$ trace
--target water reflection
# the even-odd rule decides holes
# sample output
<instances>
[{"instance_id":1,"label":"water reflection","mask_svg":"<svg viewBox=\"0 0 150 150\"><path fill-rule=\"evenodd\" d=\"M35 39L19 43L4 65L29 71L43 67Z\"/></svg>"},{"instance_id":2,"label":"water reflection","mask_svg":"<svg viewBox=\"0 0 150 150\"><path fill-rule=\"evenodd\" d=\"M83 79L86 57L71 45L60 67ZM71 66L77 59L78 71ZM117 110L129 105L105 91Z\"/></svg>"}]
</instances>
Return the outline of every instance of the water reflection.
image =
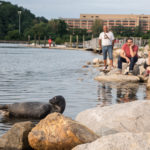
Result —
<instances>
[{"instance_id":1,"label":"water reflection","mask_svg":"<svg viewBox=\"0 0 150 150\"><path fill-rule=\"evenodd\" d=\"M117 94L116 92L117 96L117 102L120 103L133 101L139 99L137 97L137 93L139 86L139 84L136 84L132 83L134 84L126 83L122 83L124 84L120 84L116 89L117 89Z\"/></svg>"},{"instance_id":2,"label":"water reflection","mask_svg":"<svg viewBox=\"0 0 150 150\"><path fill-rule=\"evenodd\" d=\"M98 97L98 101L99 101L98 105L103 106L104 106L117 103L123 103L130 102L136 100L141 100L147 98L145 99L150 99L150 92L146 91L146 87L145 84L133 83L99 83L98 86L97 91Z\"/></svg>"}]
</instances>

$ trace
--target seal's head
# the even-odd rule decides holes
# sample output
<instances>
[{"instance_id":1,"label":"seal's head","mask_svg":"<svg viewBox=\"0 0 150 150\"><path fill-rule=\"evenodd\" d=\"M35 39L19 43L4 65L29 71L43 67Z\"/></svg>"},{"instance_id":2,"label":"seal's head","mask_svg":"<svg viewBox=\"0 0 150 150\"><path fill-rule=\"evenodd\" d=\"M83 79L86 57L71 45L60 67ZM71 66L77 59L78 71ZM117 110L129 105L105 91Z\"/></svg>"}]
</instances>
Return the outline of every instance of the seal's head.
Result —
<instances>
[{"instance_id":1,"label":"seal's head","mask_svg":"<svg viewBox=\"0 0 150 150\"><path fill-rule=\"evenodd\" d=\"M66 104L65 100L63 96L57 95L59 96L56 96L49 100L49 102L52 106L52 112L56 112L63 113L65 109Z\"/></svg>"}]
</instances>

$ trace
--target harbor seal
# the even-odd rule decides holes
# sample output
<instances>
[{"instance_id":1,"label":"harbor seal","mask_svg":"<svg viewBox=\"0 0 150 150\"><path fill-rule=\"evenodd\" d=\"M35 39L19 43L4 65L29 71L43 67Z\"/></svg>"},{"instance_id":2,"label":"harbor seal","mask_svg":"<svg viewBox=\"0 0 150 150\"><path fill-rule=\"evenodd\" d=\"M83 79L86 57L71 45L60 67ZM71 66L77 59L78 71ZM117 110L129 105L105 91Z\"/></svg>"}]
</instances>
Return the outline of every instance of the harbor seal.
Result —
<instances>
[{"instance_id":1,"label":"harbor seal","mask_svg":"<svg viewBox=\"0 0 150 150\"><path fill-rule=\"evenodd\" d=\"M4 104L0 105L0 110L7 112L7 116L11 118L26 118L41 119L43 118L50 113L55 112L63 113L65 109L66 104L65 100L63 96L56 96L49 100L49 103L33 102L26 102L10 104Z\"/></svg>"}]
</instances>

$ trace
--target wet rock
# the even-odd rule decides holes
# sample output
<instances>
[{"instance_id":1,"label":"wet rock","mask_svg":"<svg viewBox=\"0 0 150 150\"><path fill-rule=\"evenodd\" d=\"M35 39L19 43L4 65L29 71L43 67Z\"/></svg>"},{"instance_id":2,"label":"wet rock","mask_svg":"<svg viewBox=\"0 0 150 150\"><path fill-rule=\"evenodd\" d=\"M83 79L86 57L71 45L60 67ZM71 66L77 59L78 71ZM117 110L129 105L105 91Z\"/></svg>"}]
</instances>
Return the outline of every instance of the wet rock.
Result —
<instances>
[{"instance_id":1,"label":"wet rock","mask_svg":"<svg viewBox=\"0 0 150 150\"><path fill-rule=\"evenodd\" d=\"M29 135L29 142L33 149L36 150L69 150L74 147L80 144L91 142L97 139L98 137L95 133L86 127L73 120L58 113L54 113L49 115L44 119L42 120L35 126L37 127L33 128Z\"/></svg>"},{"instance_id":2,"label":"wet rock","mask_svg":"<svg viewBox=\"0 0 150 150\"><path fill-rule=\"evenodd\" d=\"M28 135L31 130L34 126L32 123L33 122L28 121L27 122L23 122L14 124L12 128L5 134L0 138L0 149L5 150L29 150L33 149L29 146L28 139Z\"/></svg>"},{"instance_id":3,"label":"wet rock","mask_svg":"<svg viewBox=\"0 0 150 150\"><path fill-rule=\"evenodd\" d=\"M95 68L100 67L102 66L100 64L96 64L92 66Z\"/></svg>"},{"instance_id":4,"label":"wet rock","mask_svg":"<svg viewBox=\"0 0 150 150\"><path fill-rule=\"evenodd\" d=\"M72 149L73 150L146 150L150 149L150 133L132 133L128 132L126 133L120 133L112 135L102 137L91 143L85 144L80 145Z\"/></svg>"},{"instance_id":5,"label":"wet rock","mask_svg":"<svg viewBox=\"0 0 150 150\"><path fill-rule=\"evenodd\" d=\"M4 110L0 110L0 116L5 117L9 117L9 112Z\"/></svg>"},{"instance_id":6,"label":"wet rock","mask_svg":"<svg viewBox=\"0 0 150 150\"><path fill-rule=\"evenodd\" d=\"M91 65L91 62L88 62L85 64L90 65Z\"/></svg>"},{"instance_id":7,"label":"wet rock","mask_svg":"<svg viewBox=\"0 0 150 150\"><path fill-rule=\"evenodd\" d=\"M83 64L82 68L88 68L90 66L84 65Z\"/></svg>"},{"instance_id":8,"label":"wet rock","mask_svg":"<svg viewBox=\"0 0 150 150\"><path fill-rule=\"evenodd\" d=\"M78 114L76 118L77 121L86 126L92 130L97 134L100 136L117 133L118 132L150 132L150 101L144 100L140 100L142 101L136 101L128 103L116 104L111 106L101 107L97 107L90 109L84 111Z\"/></svg>"},{"instance_id":9,"label":"wet rock","mask_svg":"<svg viewBox=\"0 0 150 150\"><path fill-rule=\"evenodd\" d=\"M95 80L99 81L102 82L100 81L111 82L130 82L135 83L140 81L140 78L136 76L130 75L124 75L118 74L120 75L116 74L113 74L109 75L105 75L101 76L103 75L95 77Z\"/></svg>"}]
</instances>

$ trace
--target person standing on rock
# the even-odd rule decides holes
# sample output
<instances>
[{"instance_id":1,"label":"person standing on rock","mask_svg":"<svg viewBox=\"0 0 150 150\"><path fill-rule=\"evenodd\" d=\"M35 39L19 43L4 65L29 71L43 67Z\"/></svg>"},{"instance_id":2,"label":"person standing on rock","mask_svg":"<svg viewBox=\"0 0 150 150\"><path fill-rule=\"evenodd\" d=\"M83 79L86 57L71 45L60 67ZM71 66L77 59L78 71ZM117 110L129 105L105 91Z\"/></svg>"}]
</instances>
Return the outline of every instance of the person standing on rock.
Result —
<instances>
[{"instance_id":1,"label":"person standing on rock","mask_svg":"<svg viewBox=\"0 0 150 150\"><path fill-rule=\"evenodd\" d=\"M118 59L118 69L119 73L122 73L122 63L124 62L129 64L129 70L128 74L132 75L133 73L134 66L138 59L138 53L137 55L138 51L138 46L133 43L133 39L132 38L128 38L126 41L126 42L122 47L122 51L121 49L120 55Z\"/></svg>"},{"instance_id":2,"label":"person standing on rock","mask_svg":"<svg viewBox=\"0 0 150 150\"><path fill-rule=\"evenodd\" d=\"M112 32L108 30L108 27L104 25L103 28L103 32L100 33L99 38L99 45L100 49L102 49L103 56L104 62L104 70L106 70L108 65L107 64L107 54L108 52L110 63L110 69L113 69L113 52L114 40L115 40L114 36Z\"/></svg>"}]
</instances>

